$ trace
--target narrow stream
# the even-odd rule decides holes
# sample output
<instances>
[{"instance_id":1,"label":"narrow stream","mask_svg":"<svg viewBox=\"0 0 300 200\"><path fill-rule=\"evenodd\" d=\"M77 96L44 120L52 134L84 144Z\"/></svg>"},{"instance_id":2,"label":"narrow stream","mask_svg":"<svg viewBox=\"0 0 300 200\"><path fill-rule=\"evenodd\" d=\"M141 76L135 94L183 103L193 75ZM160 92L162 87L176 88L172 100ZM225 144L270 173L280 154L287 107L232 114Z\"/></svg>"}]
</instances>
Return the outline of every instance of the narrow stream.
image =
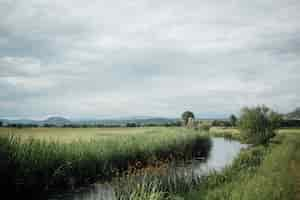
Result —
<instances>
[{"instance_id":1,"label":"narrow stream","mask_svg":"<svg viewBox=\"0 0 300 200\"><path fill-rule=\"evenodd\" d=\"M214 170L218 171L222 169L227 165L231 164L234 158L237 156L241 149L248 146L237 141L229 140L222 138L212 138L212 143L213 145L209 154L209 157L203 160L194 159L189 162L184 164L183 163L171 164L172 170L176 170L176 173L184 173L189 172L193 173L193 176L201 177L203 175L207 174L209 171ZM87 187L83 187L78 189L74 191L68 191L61 193L57 193L49 195L48 200L113 200L113 190L112 183L102 184L96 183Z\"/></svg>"}]
</instances>

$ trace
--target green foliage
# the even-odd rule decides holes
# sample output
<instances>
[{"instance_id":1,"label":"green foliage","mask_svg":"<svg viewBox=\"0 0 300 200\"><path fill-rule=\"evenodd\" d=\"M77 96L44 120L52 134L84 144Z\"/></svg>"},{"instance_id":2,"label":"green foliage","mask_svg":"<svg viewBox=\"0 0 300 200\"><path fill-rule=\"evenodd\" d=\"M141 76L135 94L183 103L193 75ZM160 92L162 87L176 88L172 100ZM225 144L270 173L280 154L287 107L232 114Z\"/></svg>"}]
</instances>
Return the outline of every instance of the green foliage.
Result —
<instances>
[{"instance_id":1,"label":"green foliage","mask_svg":"<svg viewBox=\"0 0 300 200\"><path fill-rule=\"evenodd\" d=\"M280 127L283 128L300 128L300 120L289 120L283 119L280 123Z\"/></svg>"},{"instance_id":2,"label":"green foliage","mask_svg":"<svg viewBox=\"0 0 300 200\"><path fill-rule=\"evenodd\" d=\"M243 138L242 138L240 133L237 129L233 128L224 128L224 127L222 128L212 127L209 132L209 135L216 137L223 137L227 139L238 140L241 142L244 142Z\"/></svg>"},{"instance_id":3,"label":"green foliage","mask_svg":"<svg viewBox=\"0 0 300 200\"><path fill-rule=\"evenodd\" d=\"M213 126L220 127L229 127L233 125L228 121L222 120L221 120L213 120L211 125Z\"/></svg>"},{"instance_id":4,"label":"green foliage","mask_svg":"<svg viewBox=\"0 0 300 200\"><path fill-rule=\"evenodd\" d=\"M237 117L236 116L232 114L233 115L230 115L229 119L232 126L236 126L237 124Z\"/></svg>"},{"instance_id":5,"label":"green foliage","mask_svg":"<svg viewBox=\"0 0 300 200\"><path fill-rule=\"evenodd\" d=\"M294 173L299 173L294 163L298 164L300 168L300 136L294 133L293 134L276 136L275 140L281 140L281 143L264 146L253 146L240 152L239 156L233 161L232 165L226 167L220 172L214 171L203 177L197 180L181 178L170 181L164 182L162 177L154 180L159 181L156 192L165 193L164 199L193 200L274 200L291 200L295 199L295 195L297 188L297 181ZM150 185L156 181L145 179L142 185ZM133 200L137 200L140 198L135 198Z\"/></svg>"},{"instance_id":6,"label":"green foliage","mask_svg":"<svg viewBox=\"0 0 300 200\"><path fill-rule=\"evenodd\" d=\"M253 169L249 168L246 170L242 170L234 180L222 186L212 190L209 190L206 195L203 199L208 200L218 200L222 199L227 200L263 200L267 199L272 200L282 200L280 199L290 200L294 199L295 189L295 179L291 174L289 169L290 165L290 160L296 155L295 142L291 140L283 142L284 144L276 147L270 152L268 152L266 156L262 161L261 165L259 165ZM248 161L246 160L245 166L249 166ZM299 147L298 152L299 154ZM299 142L299 136L298 139Z\"/></svg>"},{"instance_id":7,"label":"green foliage","mask_svg":"<svg viewBox=\"0 0 300 200\"><path fill-rule=\"evenodd\" d=\"M160 181L156 180L150 183L146 182L142 182L141 184L135 184L135 189L133 190L129 193L121 194L117 194L117 199L122 200L163 200L165 195L164 193L159 190L160 184L161 184Z\"/></svg>"},{"instance_id":8,"label":"green foliage","mask_svg":"<svg viewBox=\"0 0 300 200\"><path fill-rule=\"evenodd\" d=\"M212 126L208 123L200 123L199 125L199 129L203 131L209 131L211 127Z\"/></svg>"},{"instance_id":9,"label":"green foliage","mask_svg":"<svg viewBox=\"0 0 300 200\"><path fill-rule=\"evenodd\" d=\"M130 182L130 186L127 191L117 195L118 199L120 199L120 196L127 197L134 193L139 193L141 189L137 186L143 185L143 187L156 183L156 191L165 194L165 199L186 199L184 200L193 199L200 199L206 195L209 190L213 190L217 188L235 181L239 174L249 171L254 171L253 169L258 167L261 163L266 152L265 147L256 146L250 149L242 151L236 159L234 160L232 165L227 167L220 172L213 171L206 176L198 177L193 176L191 172L187 171L184 175L177 176L175 171L174 176L170 176L166 177L162 176L156 176L152 174L146 174L141 183L137 183L133 181L128 181ZM134 199L138 200L139 198Z\"/></svg>"},{"instance_id":10,"label":"green foliage","mask_svg":"<svg viewBox=\"0 0 300 200\"><path fill-rule=\"evenodd\" d=\"M200 183L201 179L194 176L191 171L187 170L186 173L180 174L173 169L173 171L168 171L165 176L162 172L162 174L157 174L154 172L146 172L141 179L141 177L133 177L135 176L126 177L126 179L122 184L122 181L120 187L116 186L114 190L116 191L115 196L116 194L116 199L129 199L133 194L137 194L146 193L144 188L148 188L155 187L155 193L165 194L163 199L168 199L173 200L178 194L182 194L187 193L198 187ZM131 200L140 200L138 197ZM125 189L122 185L126 185ZM149 189L145 190L149 192Z\"/></svg>"},{"instance_id":11,"label":"green foliage","mask_svg":"<svg viewBox=\"0 0 300 200\"><path fill-rule=\"evenodd\" d=\"M279 145L261 146L251 147L250 149L242 151L238 157L234 161L232 165L226 168L221 172L212 173L208 175L204 181L200 184L198 189L191 192L186 195L183 195L185 200L267 200L290 200L295 199L296 181L295 177L291 172L291 160L298 160L300 164L300 136L291 134L290 136L276 138L283 141Z\"/></svg>"},{"instance_id":12,"label":"green foliage","mask_svg":"<svg viewBox=\"0 0 300 200\"><path fill-rule=\"evenodd\" d=\"M42 190L46 188L52 188L71 187L92 181L97 178L98 179L106 180L118 174L139 162L141 167L148 165L154 165L160 160L168 161L170 159L190 159L195 153L207 151L207 141L210 139L198 132L184 129L161 128L151 132L147 132L135 135L129 135L105 137L95 140L86 141L82 140L77 140L66 143L62 143L54 140L24 139L15 136L9 137L0 137L0 153L4 154L12 167L8 175L12 175L11 177L12 187L18 187L19 189Z\"/></svg>"},{"instance_id":13,"label":"green foliage","mask_svg":"<svg viewBox=\"0 0 300 200\"><path fill-rule=\"evenodd\" d=\"M246 107L242 109L239 125L240 131L247 141L253 144L266 144L271 138L275 136L275 129L279 127L281 118L280 115L279 115L265 106L258 106L256 107L250 108Z\"/></svg>"},{"instance_id":14,"label":"green foliage","mask_svg":"<svg viewBox=\"0 0 300 200\"><path fill-rule=\"evenodd\" d=\"M133 123L126 123L126 127L137 127L138 125L139 124Z\"/></svg>"},{"instance_id":15,"label":"green foliage","mask_svg":"<svg viewBox=\"0 0 300 200\"><path fill-rule=\"evenodd\" d=\"M184 126L186 126L188 122L189 118L195 119L193 118L195 118L193 112L189 111L185 111L182 115L182 119L184 123Z\"/></svg>"}]
</instances>

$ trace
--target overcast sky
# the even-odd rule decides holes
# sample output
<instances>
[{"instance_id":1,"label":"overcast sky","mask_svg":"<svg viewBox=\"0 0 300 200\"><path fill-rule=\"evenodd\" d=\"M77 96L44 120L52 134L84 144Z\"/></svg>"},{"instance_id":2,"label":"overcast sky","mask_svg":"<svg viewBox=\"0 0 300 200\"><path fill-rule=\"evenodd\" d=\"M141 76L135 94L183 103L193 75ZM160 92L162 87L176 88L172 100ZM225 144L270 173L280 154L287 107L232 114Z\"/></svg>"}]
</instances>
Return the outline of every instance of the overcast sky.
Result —
<instances>
[{"instance_id":1,"label":"overcast sky","mask_svg":"<svg viewBox=\"0 0 300 200\"><path fill-rule=\"evenodd\" d=\"M265 104L280 112L287 112L300 105L300 0L233 0L229 1L213 0L104 0L0 0L0 117L35 118L44 118L48 116L58 115L73 118L92 118L138 116L154 116L177 117L187 109L194 111L200 117L223 117L233 113L238 113L242 106Z\"/></svg>"}]
</instances>

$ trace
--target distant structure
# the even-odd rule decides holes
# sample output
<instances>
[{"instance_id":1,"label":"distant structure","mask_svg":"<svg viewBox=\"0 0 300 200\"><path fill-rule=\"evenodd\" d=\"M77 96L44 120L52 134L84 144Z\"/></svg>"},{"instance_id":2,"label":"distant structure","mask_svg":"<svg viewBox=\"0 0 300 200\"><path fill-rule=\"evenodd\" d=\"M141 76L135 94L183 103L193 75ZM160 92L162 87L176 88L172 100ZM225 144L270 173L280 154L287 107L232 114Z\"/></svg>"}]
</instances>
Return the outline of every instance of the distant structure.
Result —
<instances>
[{"instance_id":1,"label":"distant structure","mask_svg":"<svg viewBox=\"0 0 300 200\"><path fill-rule=\"evenodd\" d=\"M190 117L189 116L188 121L186 125L187 128L194 128L195 124L194 118Z\"/></svg>"}]
</instances>

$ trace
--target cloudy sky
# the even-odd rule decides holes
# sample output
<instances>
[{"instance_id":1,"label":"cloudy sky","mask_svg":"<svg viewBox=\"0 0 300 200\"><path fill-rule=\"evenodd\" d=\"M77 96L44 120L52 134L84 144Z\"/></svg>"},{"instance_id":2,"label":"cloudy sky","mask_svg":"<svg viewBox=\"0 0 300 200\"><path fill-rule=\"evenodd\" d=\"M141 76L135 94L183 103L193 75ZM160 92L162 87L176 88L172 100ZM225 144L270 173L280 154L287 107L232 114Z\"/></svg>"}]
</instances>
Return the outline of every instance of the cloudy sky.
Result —
<instances>
[{"instance_id":1,"label":"cloudy sky","mask_svg":"<svg viewBox=\"0 0 300 200\"><path fill-rule=\"evenodd\" d=\"M154 116L177 117L185 110L190 109L200 117L224 117L231 113L237 113L242 106L249 105L266 104L281 112L287 112L300 105L300 0L231 0L227 1L213 0L101 0L0 0L0 117L23 118L44 118L48 116L58 115L73 118L144 116Z\"/></svg>"}]
</instances>

